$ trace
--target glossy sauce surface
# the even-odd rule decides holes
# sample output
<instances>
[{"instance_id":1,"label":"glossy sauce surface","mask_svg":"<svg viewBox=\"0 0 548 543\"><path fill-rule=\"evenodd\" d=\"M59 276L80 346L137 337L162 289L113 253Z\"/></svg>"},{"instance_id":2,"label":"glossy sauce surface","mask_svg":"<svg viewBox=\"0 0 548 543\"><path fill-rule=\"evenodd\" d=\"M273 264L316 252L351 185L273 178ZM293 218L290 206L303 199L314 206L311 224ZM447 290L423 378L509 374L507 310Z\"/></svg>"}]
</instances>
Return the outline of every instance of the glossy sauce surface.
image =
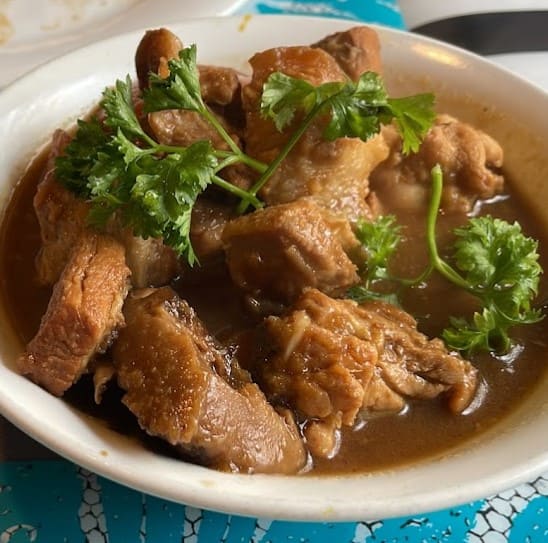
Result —
<instances>
[{"instance_id":1,"label":"glossy sauce surface","mask_svg":"<svg viewBox=\"0 0 548 543\"><path fill-rule=\"evenodd\" d=\"M313 473L333 473L365 471L387 468L447 452L501 420L521 402L547 373L548 343L548 318L539 323L512 331L518 345L510 355L501 360L489 355L475 356L472 361L481 373L481 391L475 404L461 415L452 415L442 401L411 401L404 413L392 416L376 416L342 432L339 452L332 459L316 460ZM44 157L40 156L33 162L13 193L1 231L0 256L0 288L3 302L7 305L13 326L21 339L21 346L35 334L50 295L50 289L39 286L35 280L34 259L39 247L39 232L32 205L32 199L44 165ZM182 277L174 285L182 297L192 305L211 332L223 339L253 323L245 311L240 297L221 267L221 271L205 273L203 279L193 271L191 278ZM446 324L449 315L457 315L472 311L474 306L470 299L450 287L438 278L433 278L426 287L409 291L404 298L405 308L417 318L421 331L435 336ZM84 379L67 394L67 400L119 430L133 433L143 439L136 424L131 424L127 411L119 402L120 391L110 391L103 406L94 406L91 384ZM422 237L424 217L400 216L399 221L405 225L404 234L406 238L396 264L398 273L411 277L421 270L426 258ZM526 234L540 240L541 265L548 270L546 235L536 227L526 208L511 195L484 205L483 211L510 220L519 220ZM537 304L546 303L548 292L546 282L543 278ZM454 226L455 219L445 217L440 222L440 228ZM165 453L167 447L153 440L152 445Z\"/></svg>"}]
</instances>

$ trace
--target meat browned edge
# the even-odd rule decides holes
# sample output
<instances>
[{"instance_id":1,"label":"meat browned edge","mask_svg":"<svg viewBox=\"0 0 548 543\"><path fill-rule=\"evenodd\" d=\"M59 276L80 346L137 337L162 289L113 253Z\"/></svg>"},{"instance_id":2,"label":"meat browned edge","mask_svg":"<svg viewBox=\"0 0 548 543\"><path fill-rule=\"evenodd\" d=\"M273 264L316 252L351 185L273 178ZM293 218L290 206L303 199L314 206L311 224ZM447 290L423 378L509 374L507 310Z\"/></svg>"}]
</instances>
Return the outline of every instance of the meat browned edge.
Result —
<instances>
[{"instance_id":1,"label":"meat browned edge","mask_svg":"<svg viewBox=\"0 0 548 543\"><path fill-rule=\"evenodd\" d=\"M284 316L267 318L262 329L258 329L254 344L260 346L255 365L257 377L269 399L290 406L306 422L305 431L309 448L314 455L330 456L336 444L335 431L342 426L352 426L359 416L367 416L368 412L397 412L403 409L408 398L431 399L442 394L446 396L448 407L455 413L463 412L474 396L477 384L477 370L467 361L456 354L448 352L441 340L428 338L417 330L413 317L395 306L379 301L372 301L359 304L353 301L333 299L314 289L307 289Z\"/></svg>"},{"instance_id":2,"label":"meat browned edge","mask_svg":"<svg viewBox=\"0 0 548 543\"><path fill-rule=\"evenodd\" d=\"M113 348L113 356L120 386L126 391L123 402L137 418L140 425L147 433L162 438L203 463L219 469L244 472L260 472L295 473L305 466L307 456L295 423L289 414L285 417L276 412L246 372L239 368L237 361L210 336L190 306L168 287L158 289L136 290L129 296L124 308L126 324Z\"/></svg>"},{"instance_id":3,"label":"meat browned edge","mask_svg":"<svg viewBox=\"0 0 548 543\"><path fill-rule=\"evenodd\" d=\"M90 233L82 236L72 250L70 258L54 288L47 310L42 319L39 330L18 360L20 371L54 394L61 395L86 371L89 362L97 353L104 352L113 340L118 329L123 323L122 305L129 289L130 272L125 263L125 251L121 244L110 237Z\"/></svg>"}]
</instances>

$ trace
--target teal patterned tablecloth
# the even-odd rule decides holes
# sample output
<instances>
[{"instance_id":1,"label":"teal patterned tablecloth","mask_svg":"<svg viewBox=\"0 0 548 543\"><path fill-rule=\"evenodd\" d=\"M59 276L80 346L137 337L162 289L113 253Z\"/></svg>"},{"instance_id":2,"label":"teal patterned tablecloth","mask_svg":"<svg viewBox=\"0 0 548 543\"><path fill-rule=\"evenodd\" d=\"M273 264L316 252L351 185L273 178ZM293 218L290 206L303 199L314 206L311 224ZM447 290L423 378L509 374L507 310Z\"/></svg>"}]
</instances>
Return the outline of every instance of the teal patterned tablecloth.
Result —
<instances>
[{"instance_id":1,"label":"teal patterned tablecloth","mask_svg":"<svg viewBox=\"0 0 548 543\"><path fill-rule=\"evenodd\" d=\"M128 489L63 460L43 460L28 462L0 462L0 543L74 543L306 543L532 543L548 543L548 475L495 496L449 509L410 517L338 523L302 523L240 517L211 512L169 502ZM248 2L236 13L285 13L346 18L404 28L404 23L396 1L389 0L350 0L312 1L263 0Z\"/></svg>"},{"instance_id":2,"label":"teal patterned tablecloth","mask_svg":"<svg viewBox=\"0 0 548 543\"><path fill-rule=\"evenodd\" d=\"M548 478L544 477L492 497L445 510L408 517L336 523L302 523L242 517L211 512L169 502L131 490L62 460L27 462L6 462L0 465L0 543L58 543L325 543L546 543L548 539Z\"/></svg>"},{"instance_id":3,"label":"teal patterned tablecloth","mask_svg":"<svg viewBox=\"0 0 548 543\"><path fill-rule=\"evenodd\" d=\"M404 22L396 0L330 0L326 1L308 0L293 1L281 0L250 0L237 12L242 13L281 14L303 15L333 17L370 22L398 28L404 28Z\"/></svg>"}]
</instances>

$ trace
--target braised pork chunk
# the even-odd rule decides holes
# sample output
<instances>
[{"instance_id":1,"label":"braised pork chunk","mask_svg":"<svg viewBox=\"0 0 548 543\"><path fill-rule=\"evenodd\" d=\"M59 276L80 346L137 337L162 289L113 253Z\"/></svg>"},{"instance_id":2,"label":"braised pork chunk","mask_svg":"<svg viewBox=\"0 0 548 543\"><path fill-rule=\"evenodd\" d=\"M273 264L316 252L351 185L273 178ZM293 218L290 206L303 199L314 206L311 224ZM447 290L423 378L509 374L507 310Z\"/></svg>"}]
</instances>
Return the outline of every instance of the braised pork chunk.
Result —
<instances>
[{"instance_id":1,"label":"braised pork chunk","mask_svg":"<svg viewBox=\"0 0 548 543\"><path fill-rule=\"evenodd\" d=\"M132 286L138 288L167 285L180 272L180 264L177 256L173 249L165 245L161 239L155 238L144 238L134 235L130 228L114 227L109 229L112 235L124 245L126 254L126 261L131 273Z\"/></svg>"},{"instance_id":2,"label":"braised pork chunk","mask_svg":"<svg viewBox=\"0 0 548 543\"><path fill-rule=\"evenodd\" d=\"M233 281L244 290L257 297L290 302L306 287L315 287L325 292L334 294L340 293L359 280L356 268L344 251L341 244L314 203L307 200L298 200L291 203L272 206L230 221L224 229L223 238L227 262Z\"/></svg>"},{"instance_id":3,"label":"braised pork chunk","mask_svg":"<svg viewBox=\"0 0 548 543\"><path fill-rule=\"evenodd\" d=\"M95 354L106 350L123 324L122 306L128 291L130 272L126 265L123 245L109 237L93 234L87 234L82 236L74 246L69 260L54 288L51 299L36 336L32 339L18 361L21 372L54 394L61 395L85 372L88 364Z\"/></svg>"},{"instance_id":4,"label":"braised pork chunk","mask_svg":"<svg viewBox=\"0 0 548 543\"><path fill-rule=\"evenodd\" d=\"M357 81L363 73L370 71L378 73L382 73L382 65L380 53L380 44L378 34L371 28L364 26L357 26L346 31L335 33L326 37L311 46L318 47L324 50L334 58L342 69L353 81Z\"/></svg>"},{"instance_id":5,"label":"braised pork chunk","mask_svg":"<svg viewBox=\"0 0 548 543\"><path fill-rule=\"evenodd\" d=\"M446 114L438 116L435 123L426 136L417 153L406 156L401 153L401 138L393 127L386 127L383 131L384 136L391 149L389 158L378 167L371 176L371 185L383 203L391 209L420 209L425 207L430 195L431 171L434 166L439 163L444 173L444 185L441 205L444 210L465 213L471 211L476 201L490 198L502 191L504 179L500 171L503 163L503 151L499 144L486 133L454 118Z\"/></svg>"},{"instance_id":6,"label":"braised pork chunk","mask_svg":"<svg viewBox=\"0 0 548 543\"><path fill-rule=\"evenodd\" d=\"M56 177L55 170L55 159L61 155L71 138L69 134L63 130L56 130L53 134L48 157L42 179L39 184L33 202L35 212L39 223L42 246L36 258L37 275L39 282L45 285L51 285L55 284L62 272L68 260L74 244L86 229L86 223L89 206L84 200L77 198L75 194L60 184Z\"/></svg>"},{"instance_id":7,"label":"braised pork chunk","mask_svg":"<svg viewBox=\"0 0 548 543\"><path fill-rule=\"evenodd\" d=\"M303 445L293 421L276 413L257 386L229 355L206 331L193 310L168 287L156 290L135 291L128 300L124 309L127 325L121 332L113 351L120 386L126 391L123 401L136 416L142 428L150 434L161 437L203 462L219 469L247 472L269 472L294 473L304 466L306 458Z\"/></svg>"},{"instance_id":8,"label":"braised pork chunk","mask_svg":"<svg viewBox=\"0 0 548 543\"><path fill-rule=\"evenodd\" d=\"M456 413L463 411L473 398L477 382L477 373L473 366L459 356L448 352L439 339L430 340L416 329L416 323L410 315L394 306L381 302L369 302L359 305L351 300L335 300L314 289L307 289L284 316L267 318L257 344L264 345L255 367L260 381L268 397L274 402L291 405L303 420L308 420L306 433L311 431L316 449L312 450L313 454L331 454L332 433L343 425L352 426L359 415L366 416L368 412L398 412L404 407L407 398L431 399L441 394L446 395L449 408ZM328 444L318 438L317 421Z\"/></svg>"},{"instance_id":9,"label":"braised pork chunk","mask_svg":"<svg viewBox=\"0 0 548 543\"><path fill-rule=\"evenodd\" d=\"M316 119L277 169L263 189L261 194L268 205L290 202L302 197L312 197L321 206L353 223L360 218L374 218L374 213L367 201L370 194L368 178L372 170L388 156L388 147L381 136L376 136L365 142L357 138L341 138L328 142L322 135L329 117L323 116ZM290 127L282 132L277 131L274 123L261 115L259 106L263 85L270 74L277 71L293 77L303 79L315 85L332 81L344 81L347 76L333 57L320 48L304 47L280 47L255 54L250 60L253 71L252 81L243 88L243 106L246 117L246 150L251 156L268 163L276 157L293 132L294 128L301 119L297 117Z\"/></svg>"}]
</instances>

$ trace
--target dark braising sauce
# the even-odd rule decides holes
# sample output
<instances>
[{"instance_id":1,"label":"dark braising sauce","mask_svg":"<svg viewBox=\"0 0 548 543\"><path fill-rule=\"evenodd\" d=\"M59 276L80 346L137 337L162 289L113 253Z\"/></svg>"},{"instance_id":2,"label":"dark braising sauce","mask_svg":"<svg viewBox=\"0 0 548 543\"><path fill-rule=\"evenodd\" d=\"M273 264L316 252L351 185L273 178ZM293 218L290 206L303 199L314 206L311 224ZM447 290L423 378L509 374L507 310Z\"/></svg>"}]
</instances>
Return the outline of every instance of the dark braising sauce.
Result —
<instances>
[{"instance_id":1,"label":"dark braising sauce","mask_svg":"<svg viewBox=\"0 0 548 543\"><path fill-rule=\"evenodd\" d=\"M519 346L506 360L500 360L488 355L476 356L472 361L481 373L483 394L478 406L460 415L452 415L441 401L415 401L400 415L374 418L362 422L356 429L342 431L340 452L331 460L317 460L313 473L336 473L373 470L390 467L446 452L490 427L515 408L545 376L547 366L548 338L548 318L540 323L512 331ZM45 161L42 155L33 162L13 193L1 231L0 256L1 296L22 345L34 335L48 302L51 290L38 286L35 279L34 260L40 244L38 226L32 207L32 199ZM175 285L181 296L190 302L212 333L225 337L250 323L242 307L238 294L223 277L206 274L207 278L200 283L193 276L191 287L182 277ZM474 309L466 296L456 292L439 279L433 279L427 288L410 291L404 301L406 309L417 317L421 331L434 336L447 324L448 315L469 313ZM121 393L115 390L108 393L105 406L94 407L90 385L84 380L66 394L66 399L88 413L104 419L109 426L125 432L138 433L137 425L119 402ZM404 245L396 266L400 275L414 276L421 271L426 255L421 241L424 219L415 217L398 217L406 226L405 234L410 238ZM483 211L510 220L519 220L526 234L539 239L543 268L548 269L546 235L535 224L527 210L513 196L484 205ZM548 296L547 280L543 279L538 300L545 304ZM163 453L167 453L167 446L153 444ZM150 445L149 440L143 437L146 445Z\"/></svg>"}]
</instances>

